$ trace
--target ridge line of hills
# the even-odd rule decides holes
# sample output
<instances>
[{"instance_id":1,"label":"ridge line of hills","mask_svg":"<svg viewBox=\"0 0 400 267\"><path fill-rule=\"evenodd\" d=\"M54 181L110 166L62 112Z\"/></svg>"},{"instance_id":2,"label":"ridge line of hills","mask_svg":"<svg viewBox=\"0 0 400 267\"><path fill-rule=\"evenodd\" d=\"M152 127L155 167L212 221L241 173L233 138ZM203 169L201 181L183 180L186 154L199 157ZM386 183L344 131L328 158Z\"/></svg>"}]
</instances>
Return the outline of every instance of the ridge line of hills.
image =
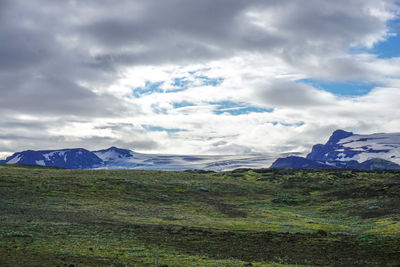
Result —
<instances>
[{"instance_id":1,"label":"ridge line of hills","mask_svg":"<svg viewBox=\"0 0 400 267\"><path fill-rule=\"evenodd\" d=\"M165 155L163 154L144 154L125 149L118 148L113 146L107 149L91 151L81 148L53 150L38 150L40 151L28 150L15 153L4 160L0 161L0 164L14 164L35 165L73 169L132 169L155 170L163 170L182 171L190 169L200 169L216 171L226 171L241 168L264 168L270 165L276 159L276 155L266 154L260 154L221 156Z\"/></svg>"},{"instance_id":2,"label":"ridge line of hills","mask_svg":"<svg viewBox=\"0 0 400 267\"><path fill-rule=\"evenodd\" d=\"M320 169L343 168L367 170L400 169L400 133L379 133L367 135L361 135L341 130L335 130L326 144L318 144L314 145L311 152L305 157L296 156L297 153L288 153L279 155L267 154L258 154L227 156L201 156L146 154L138 153L130 150L113 147L107 149L92 151L81 148L53 150L28 150L15 153L4 160L0 160L0 164L12 164L35 165L73 169L124 169L165 170L182 171L192 169L199 169L217 171L227 171L240 168L278 168L307 169L311 168Z\"/></svg>"}]
</instances>

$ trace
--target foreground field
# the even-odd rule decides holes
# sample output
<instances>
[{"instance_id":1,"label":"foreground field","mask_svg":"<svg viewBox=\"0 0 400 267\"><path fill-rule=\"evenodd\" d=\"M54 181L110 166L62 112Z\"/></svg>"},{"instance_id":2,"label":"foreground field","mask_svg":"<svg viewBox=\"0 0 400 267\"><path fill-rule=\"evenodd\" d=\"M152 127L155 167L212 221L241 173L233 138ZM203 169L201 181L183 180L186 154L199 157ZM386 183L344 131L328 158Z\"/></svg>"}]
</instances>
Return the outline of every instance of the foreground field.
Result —
<instances>
[{"instance_id":1,"label":"foreground field","mask_svg":"<svg viewBox=\"0 0 400 267\"><path fill-rule=\"evenodd\" d=\"M0 165L0 266L156 266L156 248L159 247L160 266L330 266L400 266L400 172L357 172L345 170L314 171L290 170L241 170L221 173L143 171L121 170L116 171L100 170L70 170Z\"/></svg>"}]
</instances>

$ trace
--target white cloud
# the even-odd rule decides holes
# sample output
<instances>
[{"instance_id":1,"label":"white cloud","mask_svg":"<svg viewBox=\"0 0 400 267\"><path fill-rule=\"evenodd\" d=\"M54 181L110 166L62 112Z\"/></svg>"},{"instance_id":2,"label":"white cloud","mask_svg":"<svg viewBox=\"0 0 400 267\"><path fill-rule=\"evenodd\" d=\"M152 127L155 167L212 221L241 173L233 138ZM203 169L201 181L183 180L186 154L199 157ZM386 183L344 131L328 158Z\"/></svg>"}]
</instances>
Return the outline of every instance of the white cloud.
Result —
<instances>
[{"instance_id":1,"label":"white cloud","mask_svg":"<svg viewBox=\"0 0 400 267\"><path fill-rule=\"evenodd\" d=\"M46 0L35 0L27 4L23 1L9 1L0 13L0 20L5 26L0 29L0 38L5 41L0 44L0 88L2 95L0 102L0 118L0 153L29 149L45 149L77 146L94 149L115 145L146 152L201 154L298 151L305 152L316 142L323 142L333 130L340 128L364 132L400 131L399 107L400 77L400 58L382 59L367 51L377 43L384 41L392 34L387 25L388 20L398 16L399 8L394 1L377 0L303 1L292 0L276 1L203 0L199 1L176 0L120 1L118 5L110 1L66 1L62 3ZM295 81L306 78L337 82L356 81L377 85L368 95L349 97L339 96ZM250 112L239 115L228 113L244 106L256 111L269 108L270 112ZM215 111L226 103L225 113ZM162 127L157 130L142 127L143 125ZM15 19L22 13L23 20ZM134 89L142 92L135 96ZM163 128L176 131L160 131Z\"/></svg>"}]
</instances>

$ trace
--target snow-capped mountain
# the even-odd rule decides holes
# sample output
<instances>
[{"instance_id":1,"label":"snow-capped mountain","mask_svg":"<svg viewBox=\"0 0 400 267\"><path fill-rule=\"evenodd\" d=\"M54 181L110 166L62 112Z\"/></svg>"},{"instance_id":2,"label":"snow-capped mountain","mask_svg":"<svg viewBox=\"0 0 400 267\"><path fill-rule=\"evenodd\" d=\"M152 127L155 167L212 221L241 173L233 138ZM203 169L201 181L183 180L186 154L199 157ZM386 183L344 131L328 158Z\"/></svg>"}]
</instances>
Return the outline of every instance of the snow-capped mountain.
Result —
<instances>
[{"instance_id":1,"label":"snow-capped mountain","mask_svg":"<svg viewBox=\"0 0 400 267\"><path fill-rule=\"evenodd\" d=\"M240 168L265 168L271 165L272 168L334 168L371 169L400 169L400 133L384 133L365 135L360 135L340 130L336 130L325 144L320 144L313 146L312 151L304 158L286 154L288 157L282 158L286 155L266 154L258 154L227 156L203 156L144 154L125 149L114 147L107 149L95 151L90 151L81 148L71 149L35 151L29 150L15 153L6 159L0 162L0 164L18 164L60 167L72 169L132 169L155 170L170 170L181 171L191 169L198 169L218 171L225 171ZM273 161L280 156L275 162Z\"/></svg>"},{"instance_id":2,"label":"snow-capped mountain","mask_svg":"<svg viewBox=\"0 0 400 267\"><path fill-rule=\"evenodd\" d=\"M256 154L233 156L205 156L171 155L147 154L137 153L133 151L114 147L108 149L95 151L90 151L83 149L69 149L45 151L34 151L30 150L16 153L0 163L5 164L17 164L36 165L58 167L73 169L133 169L156 170L170 170L181 171L191 169L199 169L219 171L231 170L238 168L267 168L277 156L270 154Z\"/></svg>"},{"instance_id":3,"label":"snow-capped mountain","mask_svg":"<svg viewBox=\"0 0 400 267\"><path fill-rule=\"evenodd\" d=\"M276 168L342 168L365 169L400 169L400 133L381 133L366 135L361 135L341 130L337 130L332 135L326 144L318 144L312 147L312 152L308 154L306 158L296 157L281 158L274 162L271 167Z\"/></svg>"},{"instance_id":4,"label":"snow-capped mountain","mask_svg":"<svg viewBox=\"0 0 400 267\"><path fill-rule=\"evenodd\" d=\"M136 153L130 150L117 148L118 147L111 147L108 149L96 151L93 151L94 154L102 160L104 164L111 164L114 162L119 162L127 159L132 157Z\"/></svg>"},{"instance_id":5,"label":"snow-capped mountain","mask_svg":"<svg viewBox=\"0 0 400 267\"><path fill-rule=\"evenodd\" d=\"M311 153L307 155L307 159L321 161L350 161L354 160L360 163L372 159L377 158L391 161L400 165L400 133L381 133L366 135L355 134L341 130L336 130L325 145L315 145L313 148Z\"/></svg>"},{"instance_id":6,"label":"snow-capped mountain","mask_svg":"<svg viewBox=\"0 0 400 267\"><path fill-rule=\"evenodd\" d=\"M29 150L15 153L0 163L11 164L36 165L67 168L74 169L83 169L96 166L101 166L102 162L96 155L85 149L80 148L76 149L50 150L37 151Z\"/></svg>"}]
</instances>

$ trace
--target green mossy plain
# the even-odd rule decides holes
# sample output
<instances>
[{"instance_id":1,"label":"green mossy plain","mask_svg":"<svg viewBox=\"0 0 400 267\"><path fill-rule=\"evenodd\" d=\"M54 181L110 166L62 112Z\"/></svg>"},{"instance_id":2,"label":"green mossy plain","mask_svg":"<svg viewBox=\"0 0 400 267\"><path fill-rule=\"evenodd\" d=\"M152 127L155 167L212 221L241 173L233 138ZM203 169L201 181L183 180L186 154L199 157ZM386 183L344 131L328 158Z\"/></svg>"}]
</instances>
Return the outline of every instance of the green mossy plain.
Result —
<instances>
[{"instance_id":1,"label":"green mossy plain","mask_svg":"<svg viewBox=\"0 0 400 267\"><path fill-rule=\"evenodd\" d=\"M346 170L275 170L271 169L255 170L242 169L222 173L194 171L180 172L125 170L70 170L38 167L1 165L0 173L0 266L155 266L156 247L159 247L160 265L178 266L400 266L400 172L392 171L366 172Z\"/></svg>"}]
</instances>

